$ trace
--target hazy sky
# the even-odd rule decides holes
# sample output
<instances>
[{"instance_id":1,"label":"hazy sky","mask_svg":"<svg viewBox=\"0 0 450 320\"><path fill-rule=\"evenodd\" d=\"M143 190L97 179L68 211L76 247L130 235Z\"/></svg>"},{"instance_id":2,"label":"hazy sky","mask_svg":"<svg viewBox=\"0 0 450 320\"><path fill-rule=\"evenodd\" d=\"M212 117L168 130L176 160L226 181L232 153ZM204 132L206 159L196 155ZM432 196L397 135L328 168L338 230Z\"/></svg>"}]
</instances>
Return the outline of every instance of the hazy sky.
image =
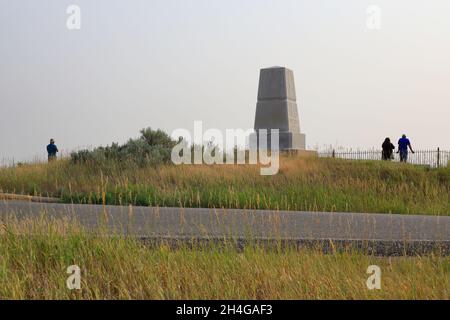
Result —
<instances>
[{"instance_id":1,"label":"hazy sky","mask_svg":"<svg viewBox=\"0 0 450 320\"><path fill-rule=\"evenodd\" d=\"M45 147L51 137L55 138L59 147L67 151L78 147L104 145L114 141L123 142L144 127L160 128L170 132L177 128L192 129L194 120L203 120L206 128L251 128L254 122L259 68L277 65L293 69L296 82L301 128L310 147L332 145L359 148L379 147L386 135L396 139L404 132L408 134L416 148L450 148L450 1L396 0L328 0L219 0L70 0L47 1L41 0L0 0L0 159L26 160L38 155L45 158ZM68 30L66 9L71 3L81 7L81 30ZM367 9L370 4L381 8L381 30L371 30L366 27Z\"/></svg>"}]
</instances>

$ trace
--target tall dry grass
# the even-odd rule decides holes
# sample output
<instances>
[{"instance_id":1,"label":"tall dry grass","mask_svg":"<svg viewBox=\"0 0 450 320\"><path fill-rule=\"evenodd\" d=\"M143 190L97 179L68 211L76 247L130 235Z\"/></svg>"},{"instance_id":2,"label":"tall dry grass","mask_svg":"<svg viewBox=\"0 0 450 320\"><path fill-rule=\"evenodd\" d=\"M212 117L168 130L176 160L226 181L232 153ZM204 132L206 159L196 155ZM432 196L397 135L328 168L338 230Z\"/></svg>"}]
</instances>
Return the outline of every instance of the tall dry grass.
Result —
<instances>
[{"instance_id":1,"label":"tall dry grass","mask_svg":"<svg viewBox=\"0 0 450 320\"><path fill-rule=\"evenodd\" d=\"M88 203L127 204L150 206L201 207L326 211L343 211L418 214L450 215L450 168L431 169L417 166L376 161L350 161L334 159L305 159L293 157L282 157L279 175L271 176L261 176L258 166L246 165L191 165L175 166L169 165L141 168L133 165L125 166L112 162L101 165L74 164L64 161L48 164L38 164L0 170L0 191L62 198L65 202Z\"/></svg>"},{"instance_id":2,"label":"tall dry grass","mask_svg":"<svg viewBox=\"0 0 450 320\"><path fill-rule=\"evenodd\" d=\"M0 299L450 299L450 258L437 256L382 258L347 252L325 255L315 250L265 249L258 247L248 247L241 252L232 247L215 245L196 248L182 247L175 250L163 245L150 248L131 238L105 236L101 230L94 234L85 232L73 221L63 220L50 222L41 217L32 220L10 223L0 226ZM381 290L368 290L366 283L368 277L367 268L371 265L377 265L382 269ZM81 290L70 290L66 287L67 269L71 265L78 265L81 269Z\"/></svg>"}]
</instances>

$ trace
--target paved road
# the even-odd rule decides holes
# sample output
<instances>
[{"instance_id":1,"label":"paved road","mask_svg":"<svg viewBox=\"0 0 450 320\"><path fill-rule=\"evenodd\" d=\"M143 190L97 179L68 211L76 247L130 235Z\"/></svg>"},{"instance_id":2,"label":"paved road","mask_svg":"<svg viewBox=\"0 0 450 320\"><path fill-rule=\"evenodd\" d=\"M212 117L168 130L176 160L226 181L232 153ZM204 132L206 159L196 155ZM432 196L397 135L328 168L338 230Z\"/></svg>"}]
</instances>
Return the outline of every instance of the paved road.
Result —
<instances>
[{"instance_id":1,"label":"paved road","mask_svg":"<svg viewBox=\"0 0 450 320\"><path fill-rule=\"evenodd\" d=\"M357 240L410 241L450 241L450 216L440 216L346 213L300 212L254 210L178 208L124 207L116 206L51 204L11 201L0 201L0 219L4 220L12 216L20 219L36 217L42 214L50 218L75 218L84 226L89 229L95 229L101 224L106 224L110 230L142 237L249 237L260 238L312 239Z\"/></svg>"}]
</instances>

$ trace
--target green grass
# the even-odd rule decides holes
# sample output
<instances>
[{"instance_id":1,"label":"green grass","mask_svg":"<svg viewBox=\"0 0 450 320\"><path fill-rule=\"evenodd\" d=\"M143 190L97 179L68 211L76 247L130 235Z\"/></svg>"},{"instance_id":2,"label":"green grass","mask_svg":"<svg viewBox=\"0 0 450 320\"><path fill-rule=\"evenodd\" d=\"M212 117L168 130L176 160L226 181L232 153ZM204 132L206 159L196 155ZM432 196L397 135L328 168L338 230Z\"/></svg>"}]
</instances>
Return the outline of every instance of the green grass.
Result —
<instances>
[{"instance_id":1,"label":"green grass","mask_svg":"<svg viewBox=\"0 0 450 320\"><path fill-rule=\"evenodd\" d=\"M156 167L141 168L131 165L125 167L112 163L102 165L70 164L67 160L49 164L38 164L0 170L0 191L34 195L39 195L59 197L65 202L85 203L128 204L148 206L240 208L287 210L342 211L412 214L450 215L450 168L431 169L426 167L376 161L350 161L334 159L304 159L292 157L283 157L279 174L272 176L261 176L258 167L249 165L237 166L178 166L164 165Z\"/></svg>"},{"instance_id":2,"label":"green grass","mask_svg":"<svg viewBox=\"0 0 450 320\"><path fill-rule=\"evenodd\" d=\"M135 240L128 238L102 236L102 232L88 234L71 221L58 221L48 222L39 218L31 221L11 222L0 227L0 299L308 299L450 299L450 258L437 256L386 258L375 257L351 252L345 252L326 255L314 250L275 249L264 249L257 246L238 251L231 246L210 246L191 249L185 248L171 249L164 245L150 248ZM81 290L70 290L66 288L67 267L75 264L81 268ZM371 265L377 265L382 269L381 290L367 290L366 283L368 277L367 268Z\"/></svg>"},{"instance_id":3,"label":"green grass","mask_svg":"<svg viewBox=\"0 0 450 320\"><path fill-rule=\"evenodd\" d=\"M381 258L350 251L326 254L310 249L283 249L249 246L240 252L233 246L214 245L172 249L164 245L148 247L134 238L106 236L102 230L87 234L75 221L64 220L48 222L42 217L36 217L32 220L18 221L13 218L0 220L0 299L275 299L450 299L450 258L435 254L413 257ZM59 197L67 202L166 206L372 212L450 215L450 168L433 169L409 165L373 161L364 162L333 159L307 159L283 157L280 172L277 176L261 176L257 166L175 166L165 165L156 167L120 166L112 162L101 165L71 164L67 160L48 164L34 164L0 170L0 191L23 194ZM76 264L82 269L82 290L68 290L66 286L66 267ZM367 268L371 265L379 265L382 271L382 289L371 291L366 288Z\"/></svg>"}]
</instances>

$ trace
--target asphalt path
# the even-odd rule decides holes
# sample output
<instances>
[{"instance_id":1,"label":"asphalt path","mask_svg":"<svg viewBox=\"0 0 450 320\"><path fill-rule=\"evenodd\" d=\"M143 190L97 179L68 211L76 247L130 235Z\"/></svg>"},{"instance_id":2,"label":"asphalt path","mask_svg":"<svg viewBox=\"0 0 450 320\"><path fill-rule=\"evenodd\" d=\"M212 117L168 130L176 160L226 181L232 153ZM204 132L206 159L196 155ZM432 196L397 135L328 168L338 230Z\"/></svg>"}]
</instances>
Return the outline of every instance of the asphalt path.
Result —
<instances>
[{"instance_id":1,"label":"asphalt path","mask_svg":"<svg viewBox=\"0 0 450 320\"><path fill-rule=\"evenodd\" d=\"M340 213L256 210L227 209L177 208L137 207L44 203L13 201L0 201L0 219L5 223L10 219L20 220L39 217L45 217L49 219L64 219L75 220L88 230L94 230L103 225L112 233L116 232L141 237L206 238L204 237L219 238L224 237L273 239L350 240L413 241L450 241L450 216L439 216L392 214Z\"/></svg>"}]
</instances>

